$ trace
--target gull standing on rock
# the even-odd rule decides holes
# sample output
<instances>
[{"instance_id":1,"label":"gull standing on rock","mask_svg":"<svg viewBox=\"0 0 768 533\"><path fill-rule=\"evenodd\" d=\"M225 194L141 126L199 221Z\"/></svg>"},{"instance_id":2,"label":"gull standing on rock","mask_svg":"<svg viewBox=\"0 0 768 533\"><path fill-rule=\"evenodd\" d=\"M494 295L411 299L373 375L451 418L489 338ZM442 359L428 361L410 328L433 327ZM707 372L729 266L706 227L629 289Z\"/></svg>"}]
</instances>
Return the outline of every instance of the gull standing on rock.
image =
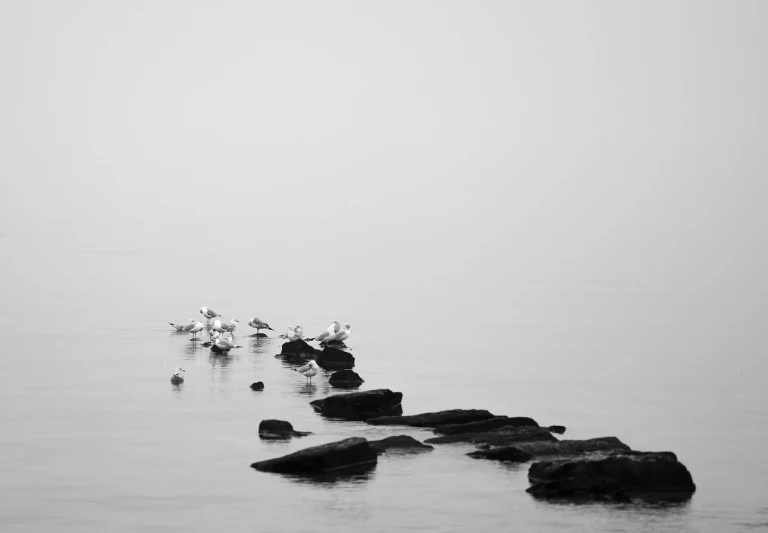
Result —
<instances>
[{"instance_id":1,"label":"gull standing on rock","mask_svg":"<svg viewBox=\"0 0 768 533\"><path fill-rule=\"evenodd\" d=\"M184 376L185 370L179 367L177 367L174 372L174 373L171 378L171 382L175 384L178 384L183 382L184 380Z\"/></svg>"},{"instance_id":2,"label":"gull standing on rock","mask_svg":"<svg viewBox=\"0 0 768 533\"><path fill-rule=\"evenodd\" d=\"M199 312L207 319L207 323L210 324L210 319L215 318L222 316L213 310L205 306L200 308Z\"/></svg>"},{"instance_id":3,"label":"gull standing on rock","mask_svg":"<svg viewBox=\"0 0 768 533\"><path fill-rule=\"evenodd\" d=\"M215 340L214 344L217 348L226 353L233 348L239 348L240 346L235 345L232 341L231 336L229 339L222 336Z\"/></svg>"},{"instance_id":4,"label":"gull standing on rock","mask_svg":"<svg viewBox=\"0 0 768 533\"><path fill-rule=\"evenodd\" d=\"M328 329L316 337L306 340L313 340L322 343L327 342L329 337L339 332L341 328L339 321L333 321Z\"/></svg>"},{"instance_id":5,"label":"gull standing on rock","mask_svg":"<svg viewBox=\"0 0 768 533\"><path fill-rule=\"evenodd\" d=\"M298 369L293 369L297 372L303 375L308 378L308 383L312 384L311 383L311 378L317 374L319 370L317 363L313 360L309 360L308 364Z\"/></svg>"},{"instance_id":6,"label":"gull standing on rock","mask_svg":"<svg viewBox=\"0 0 768 533\"><path fill-rule=\"evenodd\" d=\"M259 335L259 329L266 329L274 331L269 325L258 318L254 317L247 323L251 327L257 329L256 335Z\"/></svg>"},{"instance_id":7,"label":"gull standing on rock","mask_svg":"<svg viewBox=\"0 0 768 533\"><path fill-rule=\"evenodd\" d=\"M337 339L336 340L340 342L342 342L348 339L350 335L350 332L351 326L349 323L345 323L344 328L342 331L342 335Z\"/></svg>"}]
</instances>

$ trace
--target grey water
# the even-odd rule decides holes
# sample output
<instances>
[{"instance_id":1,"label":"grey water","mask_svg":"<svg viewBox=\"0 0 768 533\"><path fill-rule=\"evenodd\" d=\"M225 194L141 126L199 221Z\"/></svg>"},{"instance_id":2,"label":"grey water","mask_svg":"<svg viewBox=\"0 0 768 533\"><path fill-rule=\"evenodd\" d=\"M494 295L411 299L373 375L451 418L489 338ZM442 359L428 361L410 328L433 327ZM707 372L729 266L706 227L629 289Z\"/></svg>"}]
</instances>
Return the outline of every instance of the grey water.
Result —
<instances>
[{"instance_id":1,"label":"grey water","mask_svg":"<svg viewBox=\"0 0 768 533\"><path fill-rule=\"evenodd\" d=\"M358 295L337 290L349 308L343 312L331 299L324 301L247 279L248 258L264 262L269 250L243 247L233 259L183 271L180 266L195 263L195 252L134 253L70 249L47 243L21 259L29 243L11 236L2 241L3 264L26 265L28 276L6 270L0 311L3 381L0 390L0 531L253 531L500 531L513 526L526 531L742 531L768 528L766 447L765 330L757 327L767 311L762 301L747 310L722 295L650 291L614 283L519 283L483 306L452 306L425 288ZM565 424L567 439L615 435L636 450L673 450L692 473L698 489L690 501L672 504L579 504L538 501L527 495L527 467L468 459L469 445L441 445L428 454L382 456L374 470L361 476L324 483L258 472L248 467L252 462L351 436L378 438L398 433L428 439L429 430L367 426L360 422L327 421L313 412L308 402L334 393L324 371L309 385L278 358L281 338L253 339L245 321L256 314L279 331L300 322L308 333L322 331L333 318L352 323L351 347L364 390L383 387L403 392L405 414L453 408L486 408L497 414L534 417L541 425ZM243 347L218 357L166 324L196 318L201 304L241 320L236 339ZM257 426L265 418L285 419L311 436L287 442L259 441ZM34 276L36 267L67 274L67 281ZM186 381L177 387L168 381L175 366L186 368ZM250 391L250 383L263 380L265 391Z\"/></svg>"}]
</instances>

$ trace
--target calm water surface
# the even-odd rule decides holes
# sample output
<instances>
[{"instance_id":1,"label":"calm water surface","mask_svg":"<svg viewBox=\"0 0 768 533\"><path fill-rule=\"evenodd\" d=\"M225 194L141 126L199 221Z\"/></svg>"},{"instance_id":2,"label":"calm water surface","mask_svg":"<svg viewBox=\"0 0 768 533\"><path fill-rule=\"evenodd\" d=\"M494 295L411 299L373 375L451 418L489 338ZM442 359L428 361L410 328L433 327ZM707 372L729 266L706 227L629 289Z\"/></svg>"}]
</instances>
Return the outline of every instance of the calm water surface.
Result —
<instances>
[{"instance_id":1,"label":"calm water surface","mask_svg":"<svg viewBox=\"0 0 768 533\"><path fill-rule=\"evenodd\" d=\"M163 291L161 282L106 290L37 288L29 281L6 285L0 319L6 326L0 334L4 364L0 403L0 464L0 531L334 531L502 531L514 527L521 531L743 531L768 529L768 465L763 455L766 448L765 335L753 323L706 310L714 301L694 295L592 290L564 292L524 287L492 311L467 308L455 313L441 306L409 305L402 295L359 305L345 316L325 316L322 301L289 302L272 313L231 292L223 302L201 301L194 288ZM432 434L419 429L379 428L360 423L327 421L315 414L307 402L335 393L322 373L309 386L277 357L281 339L251 339L245 321L255 314L281 329L300 321L308 333L320 332L333 318L353 323L351 346L366 389L385 387L404 392L405 414L452 408L486 408L497 414L534 417L540 424L564 424L569 439L615 435L637 450L673 450L692 473L699 490L690 501L678 504L582 505L536 501L527 494L527 465L506 465L467 458L468 445L444 445L419 456L382 456L374 470L350 479L316 482L253 471L249 463L350 436L377 438L404 433L423 440ZM243 347L219 358L165 325L195 317L201 304L242 320L238 340ZM258 423L265 418L285 419L314 435L289 442L259 441ZM186 383L175 387L168 381L174 366L186 368ZM154 258L113 258L109 261L149 264ZM765 308L757 305L750 319L765 320ZM253 393L248 386L261 379L266 390ZM395 328L399 316L409 325Z\"/></svg>"}]
</instances>

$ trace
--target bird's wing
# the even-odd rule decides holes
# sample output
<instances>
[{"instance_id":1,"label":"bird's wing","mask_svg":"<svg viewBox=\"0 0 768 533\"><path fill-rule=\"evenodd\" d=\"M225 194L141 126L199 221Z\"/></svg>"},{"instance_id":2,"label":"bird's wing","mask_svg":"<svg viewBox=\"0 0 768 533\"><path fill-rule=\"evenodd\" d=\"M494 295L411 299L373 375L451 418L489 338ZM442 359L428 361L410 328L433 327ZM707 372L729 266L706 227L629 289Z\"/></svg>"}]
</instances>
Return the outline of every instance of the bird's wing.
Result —
<instances>
[{"instance_id":1,"label":"bird's wing","mask_svg":"<svg viewBox=\"0 0 768 533\"><path fill-rule=\"evenodd\" d=\"M327 331L325 331L313 339L316 341L322 341L326 339L326 338L330 336L330 333Z\"/></svg>"},{"instance_id":2,"label":"bird's wing","mask_svg":"<svg viewBox=\"0 0 768 533\"><path fill-rule=\"evenodd\" d=\"M308 364L300 368L295 370L298 372L304 372L308 371L311 367L311 366L312 365Z\"/></svg>"},{"instance_id":3,"label":"bird's wing","mask_svg":"<svg viewBox=\"0 0 768 533\"><path fill-rule=\"evenodd\" d=\"M170 325L178 331L179 331L185 326L181 325L177 325L169 322Z\"/></svg>"}]
</instances>

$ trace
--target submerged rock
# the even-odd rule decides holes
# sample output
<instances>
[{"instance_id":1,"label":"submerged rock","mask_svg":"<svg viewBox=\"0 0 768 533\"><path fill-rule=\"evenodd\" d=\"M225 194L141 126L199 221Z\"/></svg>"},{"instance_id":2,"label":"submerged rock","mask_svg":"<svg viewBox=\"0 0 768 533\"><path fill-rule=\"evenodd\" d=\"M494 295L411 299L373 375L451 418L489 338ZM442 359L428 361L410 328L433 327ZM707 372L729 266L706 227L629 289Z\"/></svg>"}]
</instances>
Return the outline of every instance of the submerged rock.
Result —
<instances>
[{"instance_id":1,"label":"submerged rock","mask_svg":"<svg viewBox=\"0 0 768 533\"><path fill-rule=\"evenodd\" d=\"M255 391L259 391L264 389L264 383L260 381L251 384L250 388Z\"/></svg>"},{"instance_id":2,"label":"submerged rock","mask_svg":"<svg viewBox=\"0 0 768 533\"><path fill-rule=\"evenodd\" d=\"M495 430L475 433L463 433L430 438L425 440L426 443L435 444L465 443L484 444L489 444L499 446L509 445L526 442L536 442L540 441L551 442L557 442L557 440L547 429L539 427L524 426L520 427L510 426L506 426Z\"/></svg>"},{"instance_id":3,"label":"submerged rock","mask_svg":"<svg viewBox=\"0 0 768 533\"><path fill-rule=\"evenodd\" d=\"M345 369L334 372L330 377L328 381L331 386L339 388L354 388L360 386L364 381L358 374L351 370Z\"/></svg>"},{"instance_id":4,"label":"submerged rock","mask_svg":"<svg viewBox=\"0 0 768 533\"><path fill-rule=\"evenodd\" d=\"M268 338L268 335L264 333L259 333L261 332L250 335L251 338Z\"/></svg>"},{"instance_id":5,"label":"submerged rock","mask_svg":"<svg viewBox=\"0 0 768 533\"><path fill-rule=\"evenodd\" d=\"M317 355L316 360L318 365L325 369L352 369L355 365L355 358L348 352L329 346Z\"/></svg>"},{"instance_id":6,"label":"submerged rock","mask_svg":"<svg viewBox=\"0 0 768 533\"><path fill-rule=\"evenodd\" d=\"M690 497L696 488L689 471L671 452L623 452L610 454L598 454L575 458L536 462L529 468L529 481L534 484L526 491L535 496L542 498L567 498L627 501L634 495L642 496L651 494L658 499L684 499Z\"/></svg>"},{"instance_id":7,"label":"submerged rock","mask_svg":"<svg viewBox=\"0 0 768 533\"><path fill-rule=\"evenodd\" d=\"M393 436L380 440L369 441L369 444L379 453L383 453L391 450L403 453L414 453L433 450L433 446L424 444L410 436L403 435Z\"/></svg>"},{"instance_id":8,"label":"submerged rock","mask_svg":"<svg viewBox=\"0 0 768 533\"><path fill-rule=\"evenodd\" d=\"M549 430L554 433L561 434L565 433L566 429L565 426L557 425L547 426Z\"/></svg>"},{"instance_id":9,"label":"submerged rock","mask_svg":"<svg viewBox=\"0 0 768 533\"><path fill-rule=\"evenodd\" d=\"M558 440L554 439L551 441L527 442L518 444L515 446L536 457L553 456L573 456L599 452L631 452L631 448L615 437L603 437L583 440Z\"/></svg>"},{"instance_id":10,"label":"submerged rock","mask_svg":"<svg viewBox=\"0 0 768 533\"><path fill-rule=\"evenodd\" d=\"M311 432L303 432L295 431L290 422L272 419L260 421L259 430L259 437L263 439L281 439L293 437L301 437L311 435Z\"/></svg>"},{"instance_id":11,"label":"submerged rock","mask_svg":"<svg viewBox=\"0 0 768 533\"><path fill-rule=\"evenodd\" d=\"M448 424L462 424L476 421L489 419L495 417L491 413L485 410L474 410L455 409L443 411L404 416L385 416L374 418L367 420L367 424L378 425L401 425L417 427L435 427Z\"/></svg>"},{"instance_id":12,"label":"submerged rock","mask_svg":"<svg viewBox=\"0 0 768 533\"><path fill-rule=\"evenodd\" d=\"M402 413L401 403L403 394L399 392L394 392L388 389L376 389L376 390L346 393L333 395L326 398L309 402L315 411L324 416L352 420L363 420L373 417Z\"/></svg>"},{"instance_id":13,"label":"submerged rock","mask_svg":"<svg viewBox=\"0 0 768 533\"><path fill-rule=\"evenodd\" d=\"M440 425L433 429L434 433L446 435L466 433L474 433L493 430L503 427L539 427L538 423L533 419L526 417L515 417L500 416L483 420L460 424L452 424Z\"/></svg>"},{"instance_id":14,"label":"submerged rock","mask_svg":"<svg viewBox=\"0 0 768 533\"><path fill-rule=\"evenodd\" d=\"M250 466L259 471L294 474L316 474L357 467L363 465L376 463L378 455L365 438L354 437L339 441L304 449L282 457L254 463Z\"/></svg>"}]
</instances>

